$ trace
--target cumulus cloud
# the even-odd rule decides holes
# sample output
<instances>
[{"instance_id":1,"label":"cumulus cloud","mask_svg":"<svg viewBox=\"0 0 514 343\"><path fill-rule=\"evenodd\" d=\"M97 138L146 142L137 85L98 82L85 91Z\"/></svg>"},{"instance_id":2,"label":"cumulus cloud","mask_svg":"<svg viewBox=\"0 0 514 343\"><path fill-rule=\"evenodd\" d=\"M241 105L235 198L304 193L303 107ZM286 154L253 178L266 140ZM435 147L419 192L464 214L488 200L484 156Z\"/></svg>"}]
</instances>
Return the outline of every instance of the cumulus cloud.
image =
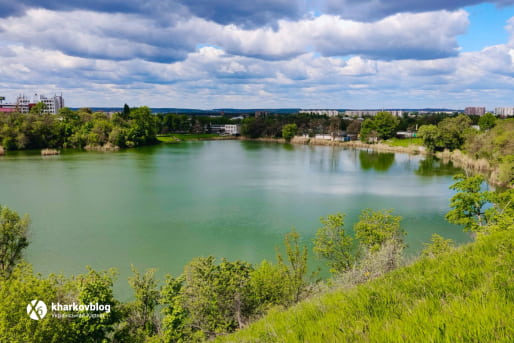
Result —
<instances>
[{"instance_id":1,"label":"cumulus cloud","mask_svg":"<svg viewBox=\"0 0 514 343\"><path fill-rule=\"evenodd\" d=\"M379 10L386 1L376 0L375 20L358 21L338 10L333 9L333 14L307 14L303 1L230 2L225 0L215 2L175 0L123 1L71 1L62 3L52 0L7 2L0 0L0 8L11 14L0 19L0 93L11 98L19 93L64 91L67 103L73 106L116 105L122 104L203 108L224 107L333 107L345 108L380 107L458 106L486 92L490 102L510 99L514 81L514 18L508 22L506 28L511 35L509 42L472 52L460 52L456 37L466 32L469 23L467 13L462 10L447 10L458 6L443 6L439 0L430 5L408 0L400 10L398 1L387 1L387 10ZM369 2L345 1L349 9ZM441 98L451 100L441 105Z\"/></svg>"},{"instance_id":2,"label":"cumulus cloud","mask_svg":"<svg viewBox=\"0 0 514 343\"><path fill-rule=\"evenodd\" d=\"M341 15L342 17L362 21L374 21L397 13L406 12L416 13L443 10L447 10L451 11L465 6L469 6L487 2L494 3L498 6L514 5L514 0L493 0L489 1L479 0L454 0L450 1L444 0L433 0L429 1L421 0L327 0L323 2L325 10L329 13Z\"/></svg>"},{"instance_id":3,"label":"cumulus cloud","mask_svg":"<svg viewBox=\"0 0 514 343\"><path fill-rule=\"evenodd\" d=\"M0 37L5 41L16 42L35 47L58 50L73 56L119 60L138 58L151 61L168 62L182 60L200 44L218 45L231 54L274 60L289 59L309 51L315 51L327 56L361 55L377 59L427 59L451 56L458 53L457 36L465 31L468 24L466 11L445 12L434 12L415 14L398 14L373 23L363 23L341 19L336 16L324 15L314 18L295 21L280 20L276 29L270 27L247 29L232 25L223 25L195 17L185 19L165 25L137 15L116 13L112 14L86 11L58 12L41 9L30 9L22 19L13 17L0 20Z\"/></svg>"},{"instance_id":4,"label":"cumulus cloud","mask_svg":"<svg viewBox=\"0 0 514 343\"><path fill-rule=\"evenodd\" d=\"M50 0L22 0L14 1L0 0L0 17L19 16L31 9L44 9L56 11L68 11L82 10L103 13L119 13L136 14L155 19L160 19L178 16L185 18L194 16L222 24L233 24L245 27L252 27L272 25L278 20L286 18L295 19L303 15L305 10L303 1L295 0L263 0L259 1L247 0L234 1L230 0L149 0L145 1L133 0L70 0L66 1Z\"/></svg>"},{"instance_id":5,"label":"cumulus cloud","mask_svg":"<svg viewBox=\"0 0 514 343\"><path fill-rule=\"evenodd\" d=\"M222 24L235 24L239 26L250 27L257 27L276 22L279 19L289 18L290 19L295 19L302 15L301 1L289 0L262 0L258 1L252 0L240 0L236 1L230 0L179 0L179 2L189 9L190 12L196 16Z\"/></svg>"},{"instance_id":6,"label":"cumulus cloud","mask_svg":"<svg viewBox=\"0 0 514 343\"><path fill-rule=\"evenodd\" d=\"M151 20L134 15L98 13L86 11L57 12L41 9L30 9L22 19L11 17L0 21L0 36L4 41L42 48L59 50L66 54L83 57L111 59L116 60L139 58L157 61L174 61L182 59L196 47L195 37L187 34L183 26L163 27Z\"/></svg>"}]
</instances>

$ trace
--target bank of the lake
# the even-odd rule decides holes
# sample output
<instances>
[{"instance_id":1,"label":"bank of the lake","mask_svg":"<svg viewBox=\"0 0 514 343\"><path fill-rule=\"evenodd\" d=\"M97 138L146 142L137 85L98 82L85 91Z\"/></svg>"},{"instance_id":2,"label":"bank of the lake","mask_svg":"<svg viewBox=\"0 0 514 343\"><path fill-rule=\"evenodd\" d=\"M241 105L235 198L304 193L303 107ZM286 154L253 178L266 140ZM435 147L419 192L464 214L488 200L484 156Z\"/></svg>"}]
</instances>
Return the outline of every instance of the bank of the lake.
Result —
<instances>
[{"instance_id":1,"label":"bank of the lake","mask_svg":"<svg viewBox=\"0 0 514 343\"><path fill-rule=\"evenodd\" d=\"M276 247L282 244L283 235L294 226L309 245L319 225L319 217L338 212L346 212L348 228L355 223L361 210L368 207L374 209L395 208L395 213L404 217L402 225L407 232L408 254L416 254L434 232L462 243L469 240L468 235L444 220L451 194L448 189L454 175L461 170L420 155L397 154L333 147L229 140L186 142L120 150L112 153L63 150L58 156L41 157L40 151L10 152L0 158L0 202L21 214L28 213L32 217L31 240L27 255L37 272L75 274L83 272L86 264L98 269L118 268L120 275L117 287L122 299L129 294L126 280L132 263L141 270L152 267L158 268L161 279L165 273L180 274L184 265L194 257L211 255L257 263L264 259L274 260Z\"/></svg>"}]
</instances>

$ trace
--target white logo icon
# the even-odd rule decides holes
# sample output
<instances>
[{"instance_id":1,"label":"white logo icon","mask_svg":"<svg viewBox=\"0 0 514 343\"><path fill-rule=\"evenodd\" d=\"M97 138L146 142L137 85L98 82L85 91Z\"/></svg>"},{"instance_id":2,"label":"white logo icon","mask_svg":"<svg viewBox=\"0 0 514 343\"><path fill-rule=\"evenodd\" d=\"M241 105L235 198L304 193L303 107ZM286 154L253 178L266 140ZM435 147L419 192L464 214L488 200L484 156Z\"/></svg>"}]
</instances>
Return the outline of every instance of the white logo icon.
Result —
<instances>
[{"instance_id":1,"label":"white logo icon","mask_svg":"<svg viewBox=\"0 0 514 343\"><path fill-rule=\"evenodd\" d=\"M39 300L32 300L27 306L27 313L30 317L31 319L36 320L40 320L44 318L47 313L47 307L45 303L43 301Z\"/></svg>"}]
</instances>

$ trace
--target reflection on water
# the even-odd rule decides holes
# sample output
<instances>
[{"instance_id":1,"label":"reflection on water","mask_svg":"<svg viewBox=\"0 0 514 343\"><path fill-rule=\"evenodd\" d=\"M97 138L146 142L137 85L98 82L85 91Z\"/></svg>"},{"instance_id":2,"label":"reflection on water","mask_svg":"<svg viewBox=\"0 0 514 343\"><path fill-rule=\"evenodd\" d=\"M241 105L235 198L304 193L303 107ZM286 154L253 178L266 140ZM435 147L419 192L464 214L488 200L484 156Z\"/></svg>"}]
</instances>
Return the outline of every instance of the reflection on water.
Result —
<instances>
[{"instance_id":1,"label":"reflection on water","mask_svg":"<svg viewBox=\"0 0 514 343\"><path fill-rule=\"evenodd\" d=\"M359 152L359 156L360 164L362 169L367 170L373 169L377 171L384 172L388 170L394 164L395 158L395 153L384 153L372 151L372 152L362 150Z\"/></svg>"},{"instance_id":2,"label":"reflection on water","mask_svg":"<svg viewBox=\"0 0 514 343\"><path fill-rule=\"evenodd\" d=\"M455 175L459 173L462 173L462 169L454 167L452 162L450 160L446 163L436 158L428 155L425 159L420 161L418 167L415 171L416 174L422 176L448 176Z\"/></svg>"},{"instance_id":3,"label":"reflection on water","mask_svg":"<svg viewBox=\"0 0 514 343\"><path fill-rule=\"evenodd\" d=\"M460 228L449 224L444 219L451 193L448 188L453 182L450 176L459 170L434 159L406 155L321 146L295 145L239 141L216 141L212 142L192 142L124 150L113 153L65 151L55 159L43 160L38 152L8 153L0 162L0 202L23 214L28 212L32 218L31 241L26 256L38 272L45 274L52 272L77 273L83 271L86 264L100 270L116 266L120 272L119 286L129 293L126 281L132 263L140 269L154 267L165 273L180 274L185 264L195 257L211 255L257 263L264 259L274 259L276 246L282 244L283 235L295 226L306 243L311 242L319 225L319 217L338 212L345 212L349 228L355 223L361 210L390 208L403 217L402 226L408 234L406 239L411 252L419 251L434 232L462 243L468 239Z\"/></svg>"}]
</instances>

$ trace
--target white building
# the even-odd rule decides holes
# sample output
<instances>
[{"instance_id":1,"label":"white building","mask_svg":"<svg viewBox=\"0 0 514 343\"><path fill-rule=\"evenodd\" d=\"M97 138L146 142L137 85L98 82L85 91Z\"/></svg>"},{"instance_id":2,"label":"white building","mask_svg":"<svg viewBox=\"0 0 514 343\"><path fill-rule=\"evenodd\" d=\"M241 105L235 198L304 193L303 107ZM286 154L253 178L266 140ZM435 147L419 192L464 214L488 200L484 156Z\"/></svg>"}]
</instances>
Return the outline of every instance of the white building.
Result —
<instances>
[{"instance_id":1,"label":"white building","mask_svg":"<svg viewBox=\"0 0 514 343\"><path fill-rule=\"evenodd\" d=\"M299 113L302 114L324 115L326 115L330 117L335 116L339 115L339 111L335 110L331 110L323 109L322 110L318 109L316 110L312 109L309 109L305 110L300 110Z\"/></svg>"},{"instance_id":2,"label":"white building","mask_svg":"<svg viewBox=\"0 0 514 343\"><path fill-rule=\"evenodd\" d=\"M344 112L346 116L358 117L369 116L375 116L380 112L388 112L392 114L393 116L400 117L403 115L403 111L399 110L348 110Z\"/></svg>"},{"instance_id":3,"label":"white building","mask_svg":"<svg viewBox=\"0 0 514 343\"><path fill-rule=\"evenodd\" d=\"M225 129L225 133L231 135L239 135L240 133L240 125L234 124L225 124L224 129Z\"/></svg>"},{"instance_id":4,"label":"white building","mask_svg":"<svg viewBox=\"0 0 514 343\"><path fill-rule=\"evenodd\" d=\"M496 115L507 116L514 116L514 107L498 107L496 108L495 109L495 113Z\"/></svg>"},{"instance_id":5,"label":"white building","mask_svg":"<svg viewBox=\"0 0 514 343\"><path fill-rule=\"evenodd\" d=\"M64 107L64 101L62 95L55 95L52 97L48 97L41 95L35 94L33 98L29 99L27 96L23 95L18 96L16 104L20 113L29 113L31 108L38 103L41 102L45 104L45 108L42 113L53 114L57 114L60 109Z\"/></svg>"}]
</instances>

